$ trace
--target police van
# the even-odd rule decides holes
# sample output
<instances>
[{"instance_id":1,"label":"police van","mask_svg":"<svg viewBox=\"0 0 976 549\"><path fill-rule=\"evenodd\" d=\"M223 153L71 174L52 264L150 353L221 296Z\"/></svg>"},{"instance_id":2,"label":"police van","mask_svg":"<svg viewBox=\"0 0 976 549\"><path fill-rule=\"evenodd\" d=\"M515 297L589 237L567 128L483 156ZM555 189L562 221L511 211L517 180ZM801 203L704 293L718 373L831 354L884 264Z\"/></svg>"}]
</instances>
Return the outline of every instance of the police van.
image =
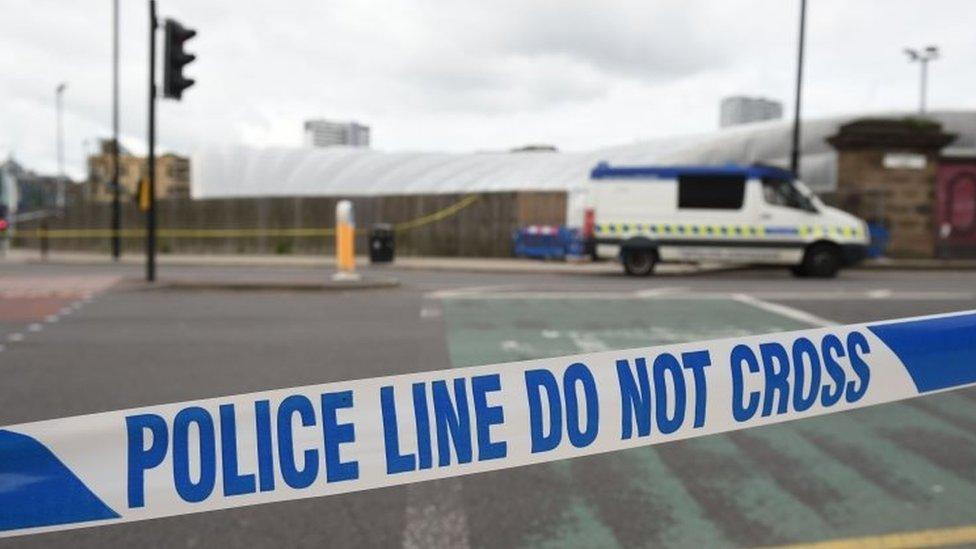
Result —
<instances>
[{"instance_id":1,"label":"police van","mask_svg":"<svg viewBox=\"0 0 976 549\"><path fill-rule=\"evenodd\" d=\"M859 218L824 204L788 171L770 166L612 166L602 162L593 169L584 200L583 233L588 240L593 259L618 257L628 275L643 276L651 274L657 262L727 262L789 266L796 276L834 277L840 268L856 263L865 257L868 241L866 223Z\"/></svg>"}]
</instances>

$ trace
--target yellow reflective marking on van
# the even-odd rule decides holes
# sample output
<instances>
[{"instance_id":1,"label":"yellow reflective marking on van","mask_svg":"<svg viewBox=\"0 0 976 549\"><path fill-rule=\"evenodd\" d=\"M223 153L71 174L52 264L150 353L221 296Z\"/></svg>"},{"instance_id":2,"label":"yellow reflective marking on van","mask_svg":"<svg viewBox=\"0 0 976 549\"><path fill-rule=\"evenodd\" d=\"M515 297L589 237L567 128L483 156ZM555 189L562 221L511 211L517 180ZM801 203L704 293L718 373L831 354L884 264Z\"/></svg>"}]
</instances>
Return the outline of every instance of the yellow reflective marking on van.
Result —
<instances>
[{"instance_id":1,"label":"yellow reflective marking on van","mask_svg":"<svg viewBox=\"0 0 976 549\"><path fill-rule=\"evenodd\" d=\"M794 229L801 239L822 238L832 238L838 240L847 240L864 237L863 228L852 226L829 226L803 225L792 227L772 227L776 230L771 233L766 225L709 224L643 223L614 222L594 224L594 234L602 236L610 235L620 237L636 236L675 237L725 239L790 237L789 229Z\"/></svg>"}]
</instances>

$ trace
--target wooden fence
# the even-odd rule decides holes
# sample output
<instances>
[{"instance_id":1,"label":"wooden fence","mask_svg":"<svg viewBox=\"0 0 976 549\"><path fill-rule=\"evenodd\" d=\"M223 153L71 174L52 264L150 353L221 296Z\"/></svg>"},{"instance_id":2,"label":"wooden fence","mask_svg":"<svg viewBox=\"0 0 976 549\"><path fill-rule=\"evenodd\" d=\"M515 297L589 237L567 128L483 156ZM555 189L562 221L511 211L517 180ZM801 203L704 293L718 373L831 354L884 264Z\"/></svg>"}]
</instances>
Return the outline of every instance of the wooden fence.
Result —
<instances>
[{"instance_id":1,"label":"wooden fence","mask_svg":"<svg viewBox=\"0 0 976 549\"><path fill-rule=\"evenodd\" d=\"M469 196L456 194L353 197L357 228L367 229L375 223L406 224L396 235L397 253L405 255L505 257L511 253L511 235L517 227L532 224L561 224L565 221L566 195L560 192L510 193L483 193L468 204L460 204ZM158 248L161 253L290 254L320 254L333 252L334 237L325 233L325 229L334 227L336 198L319 197L185 200L160 200L157 204L158 227L162 232ZM50 250L109 251L110 242L105 230L110 226L111 205L106 203L86 203L71 208L61 217L47 220ZM127 252L142 250L145 240L136 233L145 227L143 213L127 202L123 207L123 249ZM19 224L15 246L38 248L40 221ZM273 232L282 229L323 229L322 234L281 235ZM359 230L357 234L357 249L363 254L367 240L367 230ZM442 219L424 220L433 214L446 211ZM193 230L182 234L172 231L166 237L164 229Z\"/></svg>"}]
</instances>

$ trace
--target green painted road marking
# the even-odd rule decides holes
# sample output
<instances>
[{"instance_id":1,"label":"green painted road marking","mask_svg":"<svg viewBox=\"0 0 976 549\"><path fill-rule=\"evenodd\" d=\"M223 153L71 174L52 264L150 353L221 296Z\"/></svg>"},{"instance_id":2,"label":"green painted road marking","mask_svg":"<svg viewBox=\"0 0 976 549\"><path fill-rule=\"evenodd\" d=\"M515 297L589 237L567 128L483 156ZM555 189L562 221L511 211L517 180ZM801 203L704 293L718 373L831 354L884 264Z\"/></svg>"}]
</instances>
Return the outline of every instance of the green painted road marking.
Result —
<instances>
[{"instance_id":1,"label":"green painted road marking","mask_svg":"<svg viewBox=\"0 0 976 549\"><path fill-rule=\"evenodd\" d=\"M621 349L807 328L808 325L731 300L693 300L671 299L637 300L517 300L498 299L485 300L448 299L443 302L448 330L448 341L452 364L457 367L497 362L539 358L605 349Z\"/></svg>"},{"instance_id":2,"label":"green painted road marking","mask_svg":"<svg viewBox=\"0 0 976 549\"><path fill-rule=\"evenodd\" d=\"M502 519L468 511L472 545L490 547L504 529L506 545L533 547L650 546L713 547L773 544L880 534L915 529L965 525L976 522L976 399L973 391L930 396L918 400L682 442L536 466L533 473L513 472L491 475L490 480L466 479L466 501L483 508L479 495L505 506L505 497L529 500L513 504L520 512ZM455 367L808 328L808 324L734 300L662 298L649 300L500 299L444 299L449 354ZM527 479L545 479L544 488L525 493Z\"/></svg>"},{"instance_id":3,"label":"green painted road marking","mask_svg":"<svg viewBox=\"0 0 976 549\"><path fill-rule=\"evenodd\" d=\"M451 360L454 367L537 358L608 349L630 348L804 328L805 324L731 300L702 301L675 299L636 300L477 300L451 299L443 301ZM556 487L550 487L551 497L560 501L545 502L545 495L533 494L540 509L559 509L556 514L526 533L519 541L519 545L537 547L573 547L654 545L663 546L688 545L716 547L732 546L654 449L642 448L610 455L537 466ZM473 539L483 529L472 524ZM478 521L469 511L468 522ZM809 538L810 530L800 532Z\"/></svg>"}]
</instances>

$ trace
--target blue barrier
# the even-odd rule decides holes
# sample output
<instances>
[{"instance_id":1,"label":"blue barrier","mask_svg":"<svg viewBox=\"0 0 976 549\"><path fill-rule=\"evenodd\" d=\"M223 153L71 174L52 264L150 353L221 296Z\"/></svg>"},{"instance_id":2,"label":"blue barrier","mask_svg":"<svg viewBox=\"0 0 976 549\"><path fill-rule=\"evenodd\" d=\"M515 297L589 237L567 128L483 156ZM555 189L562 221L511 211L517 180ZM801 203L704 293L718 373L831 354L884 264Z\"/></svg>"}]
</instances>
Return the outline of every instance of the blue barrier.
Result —
<instances>
[{"instance_id":1,"label":"blue barrier","mask_svg":"<svg viewBox=\"0 0 976 549\"><path fill-rule=\"evenodd\" d=\"M584 256L585 248L579 229L565 226L539 225L532 225L516 230L513 234L513 254L517 257L524 257L538 259L564 259L568 257Z\"/></svg>"},{"instance_id":2,"label":"blue barrier","mask_svg":"<svg viewBox=\"0 0 976 549\"><path fill-rule=\"evenodd\" d=\"M868 223L868 230L870 238L870 243L868 249L868 258L874 258L882 257L884 256L890 240L890 234L887 228L879 223Z\"/></svg>"}]
</instances>

